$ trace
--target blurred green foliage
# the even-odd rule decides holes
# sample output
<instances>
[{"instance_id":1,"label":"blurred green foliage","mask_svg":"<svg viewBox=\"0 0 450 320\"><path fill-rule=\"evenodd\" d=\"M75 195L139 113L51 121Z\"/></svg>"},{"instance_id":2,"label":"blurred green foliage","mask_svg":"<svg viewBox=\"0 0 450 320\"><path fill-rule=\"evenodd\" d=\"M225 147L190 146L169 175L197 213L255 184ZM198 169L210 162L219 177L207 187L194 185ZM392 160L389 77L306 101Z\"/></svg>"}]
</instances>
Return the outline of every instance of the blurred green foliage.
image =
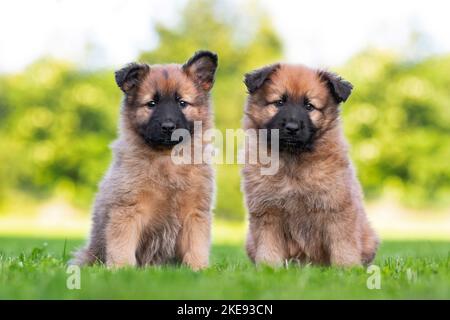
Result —
<instances>
[{"instance_id":1,"label":"blurred green foliage","mask_svg":"<svg viewBox=\"0 0 450 320\"><path fill-rule=\"evenodd\" d=\"M111 158L108 145L115 137L121 93L115 84L112 70L84 71L66 62L44 59L36 62L19 74L0 76L0 204L5 212L8 204L22 198L39 201L60 195L75 205L85 208L89 206L99 180L106 169ZM354 94L342 108L346 133L352 145L352 157L355 161L366 193L370 199L392 194L405 204L413 206L448 205L450 201L450 143L449 139L450 127L450 57L435 57L416 63L406 62L400 57L370 49L354 58L338 71L355 85ZM160 42L152 51L142 53L139 59L151 64L173 62L182 63L198 49L208 49L219 53L219 67L212 95L217 127L221 130L240 127L245 94L242 78L244 73L255 68L281 59L283 51L281 41L264 12L252 6L253 16L238 14L240 8L232 8L220 1L193 0L189 2L180 14L180 20L175 27L155 26ZM244 212L238 165L219 165L217 169L217 194L216 215L229 218L242 218Z\"/></svg>"},{"instance_id":2,"label":"blurred green foliage","mask_svg":"<svg viewBox=\"0 0 450 320\"><path fill-rule=\"evenodd\" d=\"M20 74L4 76L0 79L0 164L0 203L17 201L16 196L26 194L39 199L43 199L56 195L62 196L75 205L87 206L95 191L98 180L107 166L110 158L108 145L115 135L120 93L116 88L112 72L84 72L67 63L53 60L41 60L36 62Z\"/></svg>"},{"instance_id":3,"label":"blurred green foliage","mask_svg":"<svg viewBox=\"0 0 450 320\"><path fill-rule=\"evenodd\" d=\"M406 205L418 208L431 205L435 207L450 205L450 72L450 56L434 57L418 62L410 62L396 55L371 49L361 53L347 63L341 72L355 84L354 94L343 107L343 115L346 134L352 145L352 157L356 163L367 197L371 198L392 195Z\"/></svg>"}]
</instances>

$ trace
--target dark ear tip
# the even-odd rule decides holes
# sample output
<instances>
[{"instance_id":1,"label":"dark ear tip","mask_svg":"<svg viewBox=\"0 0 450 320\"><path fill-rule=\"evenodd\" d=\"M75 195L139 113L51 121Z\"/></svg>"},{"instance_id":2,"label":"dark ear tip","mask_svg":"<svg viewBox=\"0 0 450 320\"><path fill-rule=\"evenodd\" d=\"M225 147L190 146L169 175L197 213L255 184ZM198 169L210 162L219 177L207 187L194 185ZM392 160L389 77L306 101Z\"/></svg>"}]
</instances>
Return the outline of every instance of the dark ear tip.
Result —
<instances>
[{"instance_id":1,"label":"dark ear tip","mask_svg":"<svg viewBox=\"0 0 450 320\"><path fill-rule=\"evenodd\" d=\"M124 86L126 82L130 81L130 78L134 78L133 77L137 78L138 77L144 73L149 71L150 69L149 65L144 63L139 63L133 62L127 64L123 67L120 69L115 71L115 80L117 84L121 89L125 91Z\"/></svg>"},{"instance_id":2,"label":"dark ear tip","mask_svg":"<svg viewBox=\"0 0 450 320\"><path fill-rule=\"evenodd\" d=\"M121 68L115 71L115 75L116 77L127 73L132 70L141 69L139 68L144 68L146 69L150 67L147 64L134 62L131 62L125 65Z\"/></svg>"},{"instance_id":3,"label":"dark ear tip","mask_svg":"<svg viewBox=\"0 0 450 320\"><path fill-rule=\"evenodd\" d=\"M243 79L244 84L248 85L247 84L247 83L250 77L251 77L250 73L245 73Z\"/></svg>"},{"instance_id":4,"label":"dark ear tip","mask_svg":"<svg viewBox=\"0 0 450 320\"><path fill-rule=\"evenodd\" d=\"M353 86L350 82L346 80L339 75L333 72L325 70L319 70L319 76L322 80L327 82L331 91L331 92L338 103L345 102L348 98L352 92Z\"/></svg>"},{"instance_id":5,"label":"dark ear tip","mask_svg":"<svg viewBox=\"0 0 450 320\"><path fill-rule=\"evenodd\" d=\"M114 72L116 82L119 87L122 87L124 82L125 82L126 76L130 69L132 69L135 63L128 63L121 68L115 71L115 74Z\"/></svg>"},{"instance_id":6,"label":"dark ear tip","mask_svg":"<svg viewBox=\"0 0 450 320\"><path fill-rule=\"evenodd\" d=\"M350 91L352 91L354 89L354 85L351 83L347 81L345 82L347 82L347 86L348 86Z\"/></svg>"},{"instance_id":7,"label":"dark ear tip","mask_svg":"<svg viewBox=\"0 0 450 320\"><path fill-rule=\"evenodd\" d=\"M248 93L251 94L255 93L272 74L280 68L281 64L276 62L275 64L269 65L249 72L244 75L244 84L246 85Z\"/></svg>"},{"instance_id":8,"label":"dark ear tip","mask_svg":"<svg viewBox=\"0 0 450 320\"><path fill-rule=\"evenodd\" d=\"M249 72L245 74L244 75L243 82L245 85L247 89L247 93L249 94L253 94L256 90L257 89L256 86L254 86L252 82L254 75L251 73L253 72Z\"/></svg>"},{"instance_id":9,"label":"dark ear tip","mask_svg":"<svg viewBox=\"0 0 450 320\"><path fill-rule=\"evenodd\" d=\"M249 72L248 72L244 74L244 82L249 79L252 75L252 73L253 71Z\"/></svg>"},{"instance_id":10,"label":"dark ear tip","mask_svg":"<svg viewBox=\"0 0 450 320\"><path fill-rule=\"evenodd\" d=\"M211 59L209 60L213 63L214 67L217 67L218 65L218 57L216 53L206 50L199 50L194 53L194 54L185 64L184 66L189 66L200 59L205 57Z\"/></svg>"}]
</instances>

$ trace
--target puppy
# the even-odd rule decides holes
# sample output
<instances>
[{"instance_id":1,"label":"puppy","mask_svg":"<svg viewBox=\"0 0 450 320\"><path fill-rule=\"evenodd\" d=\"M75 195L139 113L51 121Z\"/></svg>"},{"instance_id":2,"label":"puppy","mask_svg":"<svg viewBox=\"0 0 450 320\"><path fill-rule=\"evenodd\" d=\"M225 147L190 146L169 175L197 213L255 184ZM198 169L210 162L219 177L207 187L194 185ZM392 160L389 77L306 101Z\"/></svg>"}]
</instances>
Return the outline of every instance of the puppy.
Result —
<instances>
[{"instance_id":1,"label":"puppy","mask_svg":"<svg viewBox=\"0 0 450 320\"><path fill-rule=\"evenodd\" d=\"M171 139L176 129L184 129L193 135L194 122L201 121L204 131L212 126L212 113L209 100L209 93L213 85L217 62L217 55L208 51L199 51L184 64L152 65L133 63L116 72L115 77L117 84L124 94L120 117L119 138L112 145L113 161L101 183L94 205L90 240L86 247L77 252L72 263L80 265L91 264L98 261L112 267L162 264L179 261L195 270L208 266L211 213L214 183L213 170L208 164L175 164L171 158L171 151L176 144L183 143L181 139Z\"/></svg>"},{"instance_id":2,"label":"puppy","mask_svg":"<svg viewBox=\"0 0 450 320\"><path fill-rule=\"evenodd\" d=\"M279 169L275 175L260 175L261 163L246 164L243 169L243 188L249 213L249 227L246 248L252 262L279 265L288 260L324 265L350 266L370 263L374 258L378 244L377 236L371 228L365 214L361 189L348 154L348 146L343 136L339 115L339 104L347 100L352 90L351 84L335 74L305 67L285 64L275 64L256 70L245 75L244 81L249 93L245 110L244 129L279 129ZM248 148L257 148L254 144Z\"/></svg>"}]
</instances>

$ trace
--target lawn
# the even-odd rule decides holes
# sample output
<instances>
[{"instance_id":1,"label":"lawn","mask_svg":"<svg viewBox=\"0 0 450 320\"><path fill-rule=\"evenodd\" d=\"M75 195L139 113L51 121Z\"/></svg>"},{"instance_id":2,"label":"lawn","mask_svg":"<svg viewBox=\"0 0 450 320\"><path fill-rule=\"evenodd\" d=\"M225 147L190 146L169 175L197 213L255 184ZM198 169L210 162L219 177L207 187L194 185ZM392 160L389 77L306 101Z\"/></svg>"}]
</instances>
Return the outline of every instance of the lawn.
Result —
<instances>
[{"instance_id":1,"label":"lawn","mask_svg":"<svg viewBox=\"0 0 450 320\"><path fill-rule=\"evenodd\" d=\"M232 244L215 244L212 249L211 265L209 269L197 273L180 266L152 267L137 270L131 268L113 271L98 266L81 269L81 290L69 290L66 286L66 263L73 248L80 245L82 241L78 239L72 239L20 237L0 237L0 299L7 299L222 299L358 299L362 298L377 299L410 299L425 298L450 299L450 242L440 241L384 241L375 262L381 269L381 289L368 290L366 282L369 275L364 267L348 269L289 265L285 268L273 269L267 267L255 268L247 259L242 245Z\"/></svg>"}]
</instances>

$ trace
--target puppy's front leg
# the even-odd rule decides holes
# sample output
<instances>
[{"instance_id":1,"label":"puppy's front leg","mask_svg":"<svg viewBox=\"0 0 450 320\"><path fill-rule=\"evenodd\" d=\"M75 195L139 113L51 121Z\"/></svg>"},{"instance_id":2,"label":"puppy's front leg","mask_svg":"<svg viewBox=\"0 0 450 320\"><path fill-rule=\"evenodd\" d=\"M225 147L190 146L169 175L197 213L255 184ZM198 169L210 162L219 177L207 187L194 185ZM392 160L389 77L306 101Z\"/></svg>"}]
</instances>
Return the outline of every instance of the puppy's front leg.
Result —
<instances>
[{"instance_id":1,"label":"puppy's front leg","mask_svg":"<svg viewBox=\"0 0 450 320\"><path fill-rule=\"evenodd\" d=\"M114 209L110 216L110 219L106 227L106 262L108 267L136 266L136 252L143 225L142 215L133 207L132 207Z\"/></svg>"},{"instance_id":2,"label":"puppy's front leg","mask_svg":"<svg viewBox=\"0 0 450 320\"><path fill-rule=\"evenodd\" d=\"M344 219L337 219L327 226L327 233L330 264L338 266L353 266L361 264L361 245L357 238L358 234L355 230L355 225Z\"/></svg>"},{"instance_id":3,"label":"puppy's front leg","mask_svg":"<svg viewBox=\"0 0 450 320\"><path fill-rule=\"evenodd\" d=\"M253 216L250 221L252 232L253 230L253 238L255 249L254 259L256 264L267 264L273 266L281 266L287 257L286 247L286 243L283 231L281 216L277 211L270 210L262 214L258 214L258 216Z\"/></svg>"},{"instance_id":4,"label":"puppy's front leg","mask_svg":"<svg viewBox=\"0 0 450 320\"><path fill-rule=\"evenodd\" d=\"M196 271L207 267L209 260L210 238L210 218L208 213L200 212L193 212L193 213L186 215L183 222L177 242L177 252L181 261Z\"/></svg>"}]
</instances>

